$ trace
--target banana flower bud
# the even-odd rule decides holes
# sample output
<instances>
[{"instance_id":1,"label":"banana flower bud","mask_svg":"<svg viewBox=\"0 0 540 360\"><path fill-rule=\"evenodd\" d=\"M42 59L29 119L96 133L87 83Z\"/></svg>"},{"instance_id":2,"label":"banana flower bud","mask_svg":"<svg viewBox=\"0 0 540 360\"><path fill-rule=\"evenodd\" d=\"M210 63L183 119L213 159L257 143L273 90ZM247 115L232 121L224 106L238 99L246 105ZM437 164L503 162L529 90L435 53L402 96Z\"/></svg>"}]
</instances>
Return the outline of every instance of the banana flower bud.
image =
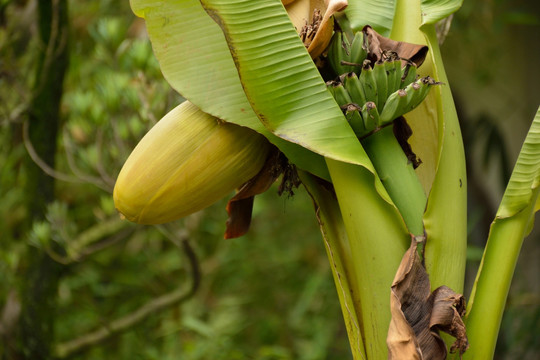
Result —
<instances>
[{"instance_id":1,"label":"banana flower bud","mask_svg":"<svg viewBox=\"0 0 540 360\"><path fill-rule=\"evenodd\" d=\"M325 51L329 44L332 36L334 27L333 16L336 12L342 11L348 4L348 0L281 0L285 7L290 18L309 53L313 59L317 58Z\"/></svg>"},{"instance_id":2,"label":"banana flower bud","mask_svg":"<svg viewBox=\"0 0 540 360\"><path fill-rule=\"evenodd\" d=\"M189 102L185 101L167 114L144 136L128 158L118 176L113 195L116 209L130 221L142 224L160 224L178 219L205 208L217 201L255 176L262 168L269 152L270 144L263 136L250 129L229 123L225 123L214 117L205 113Z\"/></svg>"}]
</instances>

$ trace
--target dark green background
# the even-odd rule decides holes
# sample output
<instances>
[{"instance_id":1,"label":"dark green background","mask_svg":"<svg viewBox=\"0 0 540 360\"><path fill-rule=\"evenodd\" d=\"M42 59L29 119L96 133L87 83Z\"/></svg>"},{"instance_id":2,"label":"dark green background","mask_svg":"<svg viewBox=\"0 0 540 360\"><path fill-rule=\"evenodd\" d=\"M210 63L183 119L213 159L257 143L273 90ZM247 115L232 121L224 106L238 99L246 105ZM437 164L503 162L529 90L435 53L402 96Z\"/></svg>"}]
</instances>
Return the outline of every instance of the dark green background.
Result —
<instances>
[{"instance_id":1,"label":"dark green background","mask_svg":"<svg viewBox=\"0 0 540 360\"><path fill-rule=\"evenodd\" d=\"M123 317L133 317L137 309L164 296L189 291L194 276L181 241L187 239L197 257L201 280L195 296L154 312L123 332L86 346L70 356L79 359L349 359L348 342L331 274L310 199L301 187L292 198L278 197L276 186L256 199L252 227L248 235L238 239L223 240L226 198L205 211L166 226L146 227L119 222L111 197L115 177L135 144L158 119L183 99L164 82L144 32L144 23L132 14L127 1L68 1L69 39L69 63L56 60L54 69L66 69L63 89L52 71L43 71L43 47L39 42L37 1L0 0L0 245L0 349L3 359L45 358L57 348L76 339L89 339L87 335ZM539 100L540 28L539 4L533 1L467 0L457 15L441 49L460 115L466 147L469 182L469 250L468 293L491 221ZM509 299L497 350L497 359L537 359L540 353L538 334L540 330L539 236L537 231L526 240ZM55 167L55 182L29 159L24 142L24 123L35 116L46 118L41 131L30 125L31 142L44 162ZM85 239L89 242L71 259L66 252ZM63 90L58 117L53 109L47 112ZM29 337L43 335L43 344L28 344ZM35 312L18 311L20 304L31 304ZM45 147L47 133L57 140ZM31 328L40 322L45 328Z\"/></svg>"}]
</instances>

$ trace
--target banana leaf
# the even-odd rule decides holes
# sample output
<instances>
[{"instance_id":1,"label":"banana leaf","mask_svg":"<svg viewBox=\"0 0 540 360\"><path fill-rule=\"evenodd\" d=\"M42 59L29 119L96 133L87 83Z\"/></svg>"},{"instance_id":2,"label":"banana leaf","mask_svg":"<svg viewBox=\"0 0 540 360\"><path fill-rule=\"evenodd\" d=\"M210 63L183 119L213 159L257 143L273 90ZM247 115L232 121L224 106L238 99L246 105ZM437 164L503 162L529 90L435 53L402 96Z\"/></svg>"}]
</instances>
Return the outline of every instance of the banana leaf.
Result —
<instances>
[{"instance_id":1,"label":"banana leaf","mask_svg":"<svg viewBox=\"0 0 540 360\"><path fill-rule=\"evenodd\" d=\"M349 5L345 12L353 30L358 31L362 29L365 25L370 25L379 33L384 36L389 36L392 29L396 18L403 18L403 4L408 2L401 0L349 0ZM414 10L417 8L416 4L420 3L421 9L421 25L434 24L455 12L461 7L463 0L417 0L413 6ZM396 8L400 7L399 12Z\"/></svg>"},{"instance_id":2,"label":"banana leaf","mask_svg":"<svg viewBox=\"0 0 540 360\"><path fill-rule=\"evenodd\" d=\"M529 234L534 223L534 215L538 209L538 204L540 197L540 108L539 108L523 145L494 221L491 226L490 233L468 306L466 322L471 348L465 355L464 359L492 359L495 349L496 341L507 297L514 271L524 238Z\"/></svg>"},{"instance_id":3,"label":"banana leaf","mask_svg":"<svg viewBox=\"0 0 540 360\"><path fill-rule=\"evenodd\" d=\"M258 119L246 97L226 41L221 29L207 14L198 0L168 1L142 0L131 0L131 8L136 15L145 19L147 29L155 54L165 78L174 89L205 112L226 121L249 127L265 136L283 151L291 161L301 168L328 180L330 180L323 157L302 147L273 135Z\"/></svg>"}]
</instances>

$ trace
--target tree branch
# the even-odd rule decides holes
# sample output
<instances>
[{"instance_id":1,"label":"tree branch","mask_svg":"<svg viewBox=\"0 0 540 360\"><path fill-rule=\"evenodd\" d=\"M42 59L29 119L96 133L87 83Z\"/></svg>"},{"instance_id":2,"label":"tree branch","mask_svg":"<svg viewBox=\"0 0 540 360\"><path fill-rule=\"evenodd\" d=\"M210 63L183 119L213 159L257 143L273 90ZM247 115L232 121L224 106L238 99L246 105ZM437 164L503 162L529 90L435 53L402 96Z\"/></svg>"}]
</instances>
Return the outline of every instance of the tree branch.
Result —
<instances>
[{"instance_id":1,"label":"tree branch","mask_svg":"<svg viewBox=\"0 0 540 360\"><path fill-rule=\"evenodd\" d=\"M192 282L190 287L187 291L183 289L178 289L154 299L145 304L133 312L110 323L96 330L69 341L58 344L55 351L57 357L62 358L66 358L76 353L79 353L116 335L131 328L153 314L185 301L192 297L198 288L200 283L200 272L199 263L195 253L191 247L187 238L183 238L181 242L184 253L187 257L192 275Z\"/></svg>"}]
</instances>

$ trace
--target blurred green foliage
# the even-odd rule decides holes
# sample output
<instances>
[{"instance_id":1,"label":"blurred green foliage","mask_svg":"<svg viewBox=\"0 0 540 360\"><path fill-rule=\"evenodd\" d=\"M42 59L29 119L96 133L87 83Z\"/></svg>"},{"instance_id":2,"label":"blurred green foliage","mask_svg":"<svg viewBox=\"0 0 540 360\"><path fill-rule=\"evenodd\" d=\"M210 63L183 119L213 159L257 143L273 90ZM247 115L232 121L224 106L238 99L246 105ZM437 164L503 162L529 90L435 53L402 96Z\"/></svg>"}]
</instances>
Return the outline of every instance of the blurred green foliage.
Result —
<instances>
[{"instance_id":1,"label":"blurred green foliage","mask_svg":"<svg viewBox=\"0 0 540 360\"><path fill-rule=\"evenodd\" d=\"M193 275L180 242L187 237L197 256L201 274L200 285L195 295L186 301L152 313L142 321L122 332L85 348L73 356L79 359L328 359L349 357L348 343L335 290L311 201L301 188L293 198L279 198L275 187L255 201L252 230L245 238L223 240L226 199L205 211L178 222L157 227L139 226L120 220L114 208L111 194L115 179L123 163L137 142L159 118L183 100L163 79L144 30L144 22L132 15L128 2L103 1L70 1L71 53L62 106L63 121L54 175L57 179L56 200L48 208L46 220L34 223L31 229L20 229L25 210L18 205L23 195L20 185L26 175L18 170L26 149L21 135L24 107L31 95L33 44L34 31L30 25L36 20L31 3L13 2L4 9L6 22L0 31L2 71L0 91L2 119L0 137L2 171L0 175L0 232L4 234L0 265L3 280L0 284L0 306L6 305L9 293L24 279L17 276L28 246L40 248L64 265L64 273L59 285L56 336L60 348L121 318L131 316L147 304L179 289L188 291ZM24 96L15 96L14 87Z\"/></svg>"},{"instance_id":2,"label":"blurred green foliage","mask_svg":"<svg viewBox=\"0 0 540 360\"><path fill-rule=\"evenodd\" d=\"M200 284L195 295L184 301L154 312L122 333L106 336L106 341L95 342L72 356L78 359L303 359L350 359L347 338L336 293L310 199L301 187L292 198L278 197L275 186L256 199L252 227L247 236L233 240L223 240L226 198L205 211L174 223L155 227L139 226L119 220L111 196L116 176L133 147L149 128L167 112L183 100L164 80L144 30L144 22L132 14L127 1L70 1L71 53L62 106L62 126L56 163L56 201L49 205L45 221L35 222L29 230L21 226L26 215L22 202L25 174L21 164L27 152L22 135L25 108L30 100L35 52L35 1L0 1L0 230L2 245L0 249L0 308L5 309L14 290L25 280L20 275L29 246L41 249L65 266L57 297L56 336L59 345L64 346L112 323L117 319L129 317L146 305L178 290L188 292L194 276L189 256L182 245L186 238L196 255L201 274ZM470 83L496 86L501 60L494 42L478 48L486 31L496 39L506 25L538 29L538 16L509 1L468 0L459 14L442 50L448 57L449 78L459 79L453 89L466 98L473 96L466 90ZM502 359L534 359L540 347L537 338L540 311L538 293L519 291L510 296L510 310L504 320L499 353ZM487 164L495 154L503 164L498 176L506 176L512 153L500 144L510 141L503 121L489 112L486 116L465 100L463 118L468 121L473 140L480 125L491 134L480 150L473 148L477 157ZM477 207L483 202L472 197L470 263L478 263L479 238L486 238L474 228L481 226L487 229L484 214L494 210ZM479 175L476 171L470 174L471 185ZM459 51L469 51L470 57L461 56Z\"/></svg>"}]
</instances>

